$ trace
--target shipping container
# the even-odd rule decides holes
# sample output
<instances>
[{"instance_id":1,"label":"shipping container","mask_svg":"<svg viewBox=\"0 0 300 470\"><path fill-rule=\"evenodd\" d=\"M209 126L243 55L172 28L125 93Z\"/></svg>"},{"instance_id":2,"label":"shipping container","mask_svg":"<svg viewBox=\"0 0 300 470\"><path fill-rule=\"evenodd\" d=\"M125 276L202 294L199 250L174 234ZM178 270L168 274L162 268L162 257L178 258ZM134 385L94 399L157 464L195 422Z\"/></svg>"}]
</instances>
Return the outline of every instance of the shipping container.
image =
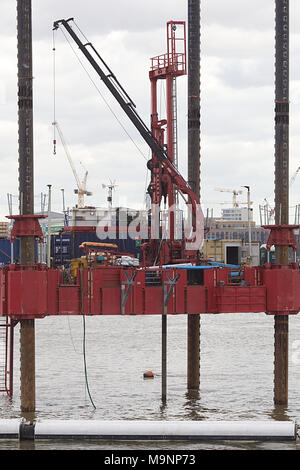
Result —
<instances>
[{"instance_id":1,"label":"shipping container","mask_svg":"<svg viewBox=\"0 0 300 470\"><path fill-rule=\"evenodd\" d=\"M51 236L51 255L53 262L53 267L62 266L62 265L66 266L75 258L79 258L84 255L84 250L79 246L84 242L99 242L112 243L118 246L117 251L131 254L140 259L141 257L141 251L138 241L128 237L123 239L118 237L116 238L107 238L102 240L98 238L96 231L72 231L64 232Z\"/></svg>"},{"instance_id":2,"label":"shipping container","mask_svg":"<svg viewBox=\"0 0 300 470\"><path fill-rule=\"evenodd\" d=\"M265 243L260 247L260 265L263 265L268 262L268 254ZM270 263L274 263L276 262L276 258L275 249L272 245L270 252L269 250L269 261Z\"/></svg>"},{"instance_id":3,"label":"shipping container","mask_svg":"<svg viewBox=\"0 0 300 470\"><path fill-rule=\"evenodd\" d=\"M11 244L10 239L6 238L7 239L0 239L0 263L3 267L3 265L7 265L11 263ZM18 262L19 258L19 241L20 240L16 239L13 244L13 255L14 261Z\"/></svg>"}]
</instances>

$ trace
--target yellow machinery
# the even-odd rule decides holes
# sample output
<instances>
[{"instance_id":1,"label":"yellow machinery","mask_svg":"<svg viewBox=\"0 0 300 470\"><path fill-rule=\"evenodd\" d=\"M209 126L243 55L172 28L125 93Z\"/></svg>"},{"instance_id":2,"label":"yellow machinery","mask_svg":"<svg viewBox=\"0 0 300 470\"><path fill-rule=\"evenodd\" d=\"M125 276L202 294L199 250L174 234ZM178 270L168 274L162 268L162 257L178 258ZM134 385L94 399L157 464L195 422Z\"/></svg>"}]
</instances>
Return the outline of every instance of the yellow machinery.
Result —
<instances>
[{"instance_id":1,"label":"yellow machinery","mask_svg":"<svg viewBox=\"0 0 300 470\"><path fill-rule=\"evenodd\" d=\"M105 248L115 249L119 247L115 244L110 243L90 242L84 242L78 247L84 250L85 254L79 258L76 258L72 260L70 265L71 269L71 274L75 280L78 274L78 270L86 268L90 264L94 262L107 262L109 257L111 259L110 252L112 256L114 254L108 250L106 252Z\"/></svg>"}]
</instances>

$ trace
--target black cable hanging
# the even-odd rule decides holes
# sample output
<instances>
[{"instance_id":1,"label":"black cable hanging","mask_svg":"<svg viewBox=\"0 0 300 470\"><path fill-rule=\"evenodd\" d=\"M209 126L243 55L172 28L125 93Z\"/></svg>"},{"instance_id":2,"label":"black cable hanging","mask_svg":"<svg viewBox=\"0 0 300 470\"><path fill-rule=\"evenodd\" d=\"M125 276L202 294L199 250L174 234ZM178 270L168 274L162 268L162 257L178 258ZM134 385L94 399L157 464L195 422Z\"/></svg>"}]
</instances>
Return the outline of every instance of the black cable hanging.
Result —
<instances>
[{"instance_id":1,"label":"black cable hanging","mask_svg":"<svg viewBox=\"0 0 300 470\"><path fill-rule=\"evenodd\" d=\"M101 92L95 81L83 63L69 40L63 30L61 30L61 31L64 36L66 41L69 45L80 64L100 96L108 108L127 136L131 141L141 155L144 159L146 161L148 161L147 158L143 152L134 140L125 127ZM87 38L83 35L86 40ZM52 32L55 33L55 31Z\"/></svg>"},{"instance_id":2,"label":"black cable hanging","mask_svg":"<svg viewBox=\"0 0 300 470\"><path fill-rule=\"evenodd\" d=\"M96 407L93 401L90 391L88 381L87 371L86 354L86 326L85 322L84 301L84 292L83 287L82 270L79 270L80 274L80 281L81 301L81 311L83 319L83 350L84 366L85 376L86 388L92 405L93 405L94 409L96 409Z\"/></svg>"}]
</instances>

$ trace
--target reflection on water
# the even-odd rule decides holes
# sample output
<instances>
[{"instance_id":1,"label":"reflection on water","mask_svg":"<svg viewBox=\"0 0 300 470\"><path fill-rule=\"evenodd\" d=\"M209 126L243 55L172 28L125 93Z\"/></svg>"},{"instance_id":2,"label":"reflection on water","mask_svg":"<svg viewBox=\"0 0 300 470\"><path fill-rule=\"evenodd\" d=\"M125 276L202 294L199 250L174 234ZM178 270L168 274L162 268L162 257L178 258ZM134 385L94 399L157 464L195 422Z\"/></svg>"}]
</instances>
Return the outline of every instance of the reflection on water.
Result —
<instances>
[{"instance_id":1,"label":"reflection on water","mask_svg":"<svg viewBox=\"0 0 300 470\"><path fill-rule=\"evenodd\" d=\"M86 390L83 356L83 318L52 317L36 321L36 419L78 419L223 420L300 420L299 390L300 384L299 359L296 354L290 354L289 367L289 406L273 406L273 318L260 314L230 314L226 315L203 315L201 319L201 393L186 391L186 316L168 317L168 393L165 406L161 400L161 320L159 316L137 317L86 317L86 356L89 388L96 410L92 405ZM0 441L0 449L13 448L29 448L33 445L37 448L169 449L226 448L296 448L296 443L185 443L147 443L51 442L22 443L10 441ZM14 399L10 399L4 395L0 395L0 418L20 418L19 383L19 334L17 325L15 335L15 348ZM290 317L290 347L293 353L300 334L300 316ZM148 370L154 371L154 379L144 380L143 373Z\"/></svg>"},{"instance_id":2,"label":"reflection on water","mask_svg":"<svg viewBox=\"0 0 300 470\"><path fill-rule=\"evenodd\" d=\"M292 418L290 418L289 408L285 406L281 405L276 405L273 409L271 413L270 412L270 417L275 420L280 421L288 421Z\"/></svg>"}]
</instances>

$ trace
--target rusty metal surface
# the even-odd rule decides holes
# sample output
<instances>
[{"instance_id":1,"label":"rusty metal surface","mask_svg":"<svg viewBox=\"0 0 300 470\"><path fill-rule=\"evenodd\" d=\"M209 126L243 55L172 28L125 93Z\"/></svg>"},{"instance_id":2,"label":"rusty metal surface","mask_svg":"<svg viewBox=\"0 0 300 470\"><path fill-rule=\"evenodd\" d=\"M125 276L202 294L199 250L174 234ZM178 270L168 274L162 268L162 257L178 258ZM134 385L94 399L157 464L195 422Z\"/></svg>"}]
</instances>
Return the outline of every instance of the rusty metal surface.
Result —
<instances>
[{"instance_id":1,"label":"rusty metal surface","mask_svg":"<svg viewBox=\"0 0 300 470\"><path fill-rule=\"evenodd\" d=\"M188 181L192 189L200 201L200 0L188 0ZM200 385L200 315L193 316L189 315L187 329L188 329L187 354L187 386L188 390L198 390Z\"/></svg>"},{"instance_id":2,"label":"rusty metal surface","mask_svg":"<svg viewBox=\"0 0 300 470\"><path fill-rule=\"evenodd\" d=\"M29 215L34 213L34 195L33 148L33 117L32 68L32 31L31 0L17 0L17 36L18 58L18 114L19 136L19 193L20 215ZM35 407L35 378L34 374L35 354L34 336L35 332L34 320L21 320L20 325L20 350L21 392L21 411L33 411ZM23 236L20 241L20 261L22 265L29 265L34 263L35 249L35 240L34 236Z\"/></svg>"},{"instance_id":3,"label":"rusty metal surface","mask_svg":"<svg viewBox=\"0 0 300 470\"><path fill-rule=\"evenodd\" d=\"M274 365L274 403L277 405L287 405L288 401L288 349L289 327L289 317L286 315L276 315L274 318L274 358L275 356Z\"/></svg>"},{"instance_id":4,"label":"rusty metal surface","mask_svg":"<svg viewBox=\"0 0 300 470\"><path fill-rule=\"evenodd\" d=\"M161 387L162 385L161 394L162 402L166 404L167 396L167 315L163 313L161 322L162 320L161 328L162 326L161 335L162 335L161 340L161 346L162 352L161 350L162 355L161 358L162 380Z\"/></svg>"},{"instance_id":5,"label":"rusty metal surface","mask_svg":"<svg viewBox=\"0 0 300 470\"><path fill-rule=\"evenodd\" d=\"M18 31L18 107L19 129L19 176L20 214L34 214L33 182L33 106L32 77L32 44L31 21L31 0L17 1Z\"/></svg>"},{"instance_id":6,"label":"rusty metal surface","mask_svg":"<svg viewBox=\"0 0 300 470\"><path fill-rule=\"evenodd\" d=\"M200 200L200 0L189 0L188 3L188 182L196 195Z\"/></svg>"},{"instance_id":7,"label":"rusty metal surface","mask_svg":"<svg viewBox=\"0 0 300 470\"><path fill-rule=\"evenodd\" d=\"M34 320L22 320L20 323L20 350L21 372L21 411L26 412L31 412L35 410L35 335Z\"/></svg>"},{"instance_id":8,"label":"rusty metal surface","mask_svg":"<svg viewBox=\"0 0 300 470\"><path fill-rule=\"evenodd\" d=\"M275 65L276 69L275 74L275 224L284 225L288 225L289 221L289 0L276 0L276 56ZM288 404L288 316L275 316L274 329L274 400L275 404ZM276 249L276 259L279 264L288 264L288 246L278 246Z\"/></svg>"},{"instance_id":9,"label":"rusty metal surface","mask_svg":"<svg viewBox=\"0 0 300 470\"><path fill-rule=\"evenodd\" d=\"M275 83L275 223L279 225L289 224L289 0L276 0L276 60ZM287 259L280 257L280 261L287 264ZM279 252L283 251L279 248Z\"/></svg>"}]
</instances>

